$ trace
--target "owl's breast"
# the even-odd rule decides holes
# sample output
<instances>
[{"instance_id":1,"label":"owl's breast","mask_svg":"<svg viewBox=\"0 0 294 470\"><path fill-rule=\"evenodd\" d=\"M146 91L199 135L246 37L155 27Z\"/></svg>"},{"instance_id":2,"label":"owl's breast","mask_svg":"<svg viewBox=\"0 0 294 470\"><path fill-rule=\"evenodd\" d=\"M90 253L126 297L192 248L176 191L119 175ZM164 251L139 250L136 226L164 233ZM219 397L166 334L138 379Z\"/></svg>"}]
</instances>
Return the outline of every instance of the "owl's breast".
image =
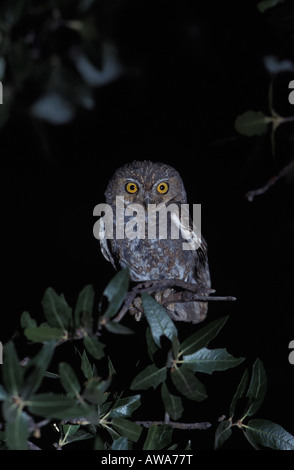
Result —
<instances>
[{"instance_id":1,"label":"owl's breast","mask_svg":"<svg viewBox=\"0 0 294 470\"><path fill-rule=\"evenodd\" d=\"M137 239L132 240L128 239L116 240L115 245L116 259L118 259L121 267L129 266L130 272L130 278L134 281L139 281L159 279L179 279L194 282L195 263L194 258L191 252L182 249L182 245L181 240L175 240L165 239L163 240Z\"/></svg>"}]
</instances>

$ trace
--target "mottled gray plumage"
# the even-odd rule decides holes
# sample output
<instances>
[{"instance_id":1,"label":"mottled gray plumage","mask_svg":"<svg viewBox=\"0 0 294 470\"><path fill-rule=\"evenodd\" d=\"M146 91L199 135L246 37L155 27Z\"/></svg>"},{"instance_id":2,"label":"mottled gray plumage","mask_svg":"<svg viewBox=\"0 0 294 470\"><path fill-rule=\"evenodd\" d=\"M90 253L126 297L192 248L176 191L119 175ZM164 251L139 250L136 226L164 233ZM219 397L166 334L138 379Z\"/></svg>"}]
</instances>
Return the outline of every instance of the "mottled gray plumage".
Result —
<instances>
[{"instance_id":1,"label":"mottled gray plumage","mask_svg":"<svg viewBox=\"0 0 294 470\"><path fill-rule=\"evenodd\" d=\"M135 281L170 279L179 279L196 284L205 288L210 288L210 277L207 256L206 242L202 238L199 249L194 250L183 250L183 238L173 239L170 236L166 239L149 239L146 235L145 239L125 239L100 240L101 250L106 259L112 263L116 270L128 266L130 270L130 280ZM127 164L118 169L110 180L105 193L106 203L112 206L114 213L116 205L116 196L124 196L125 206L132 203L138 203L147 208L149 203L158 205L163 202L167 207L173 203L178 205L187 204L186 192L181 177L175 169L166 164L147 161L134 161L133 163ZM207 312L207 302L189 302L170 305L167 311L172 318L176 320L197 323L205 319ZM133 194L129 194L126 189L128 182L134 182L138 190ZM166 194L159 194L158 185L163 181L169 186ZM154 296L158 301L169 293L170 289L165 292ZM193 238L192 224L190 219L190 224L187 228Z\"/></svg>"}]
</instances>

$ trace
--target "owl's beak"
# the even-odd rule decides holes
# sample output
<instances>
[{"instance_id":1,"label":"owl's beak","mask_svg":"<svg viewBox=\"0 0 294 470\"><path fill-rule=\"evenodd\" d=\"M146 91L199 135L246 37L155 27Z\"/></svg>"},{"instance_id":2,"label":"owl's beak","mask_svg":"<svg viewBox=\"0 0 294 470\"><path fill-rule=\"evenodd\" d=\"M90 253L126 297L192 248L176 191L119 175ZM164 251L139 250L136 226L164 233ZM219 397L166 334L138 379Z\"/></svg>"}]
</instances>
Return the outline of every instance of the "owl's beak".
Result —
<instances>
[{"instance_id":1,"label":"owl's beak","mask_svg":"<svg viewBox=\"0 0 294 470\"><path fill-rule=\"evenodd\" d=\"M147 212L148 210L148 205L150 204L151 200L149 196L150 195L145 195L143 202L144 206L146 210Z\"/></svg>"}]
</instances>

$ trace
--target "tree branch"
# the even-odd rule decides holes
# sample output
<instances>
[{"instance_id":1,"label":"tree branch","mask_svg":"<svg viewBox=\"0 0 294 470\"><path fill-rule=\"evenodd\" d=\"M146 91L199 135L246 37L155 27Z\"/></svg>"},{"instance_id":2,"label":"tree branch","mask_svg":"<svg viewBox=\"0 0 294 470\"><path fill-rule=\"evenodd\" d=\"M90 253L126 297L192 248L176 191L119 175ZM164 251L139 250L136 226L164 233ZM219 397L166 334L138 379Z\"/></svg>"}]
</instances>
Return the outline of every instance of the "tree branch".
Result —
<instances>
[{"instance_id":1,"label":"tree branch","mask_svg":"<svg viewBox=\"0 0 294 470\"><path fill-rule=\"evenodd\" d=\"M119 322L129 310L136 297L144 293L151 293L164 291L170 288L181 288L182 290L178 292L171 292L169 296L162 300L162 305L166 306L173 303L182 302L180 303L195 301L207 302L212 301L234 301L237 299L231 296L219 297L208 296L216 291L213 289L208 289L193 283L186 282L178 279L166 279L162 280L155 280L145 281L137 284L129 291L119 312L112 321ZM108 321L105 318L104 321Z\"/></svg>"},{"instance_id":2,"label":"tree branch","mask_svg":"<svg viewBox=\"0 0 294 470\"><path fill-rule=\"evenodd\" d=\"M286 166L276 175L270 178L265 185L260 188L253 190L249 191L246 193L246 197L251 203L255 197L259 195L263 194L280 179L285 176L289 174L294 168L294 160L291 162Z\"/></svg>"},{"instance_id":3,"label":"tree branch","mask_svg":"<svg viewBox=\"0 0 294 470\"><path fill-rule=\"evenodd\" d=\"M158 425L167 424L171 426L173 428L187 430L191 430L196 429L201 430L205 430L211 427L212 425L211 423L207 422L189 423L185 423L169 421L167 423L164 421L136 421L136 424L140 425L147 428L151 427L153 424Z\"/></svg>"},{"instance_id":4,"label":"tree branch","mask_svg":"<svg viewBox=\"0 0 294 470\"><path fill-rule=\"evenodd\" d=\"M203 302L216 301L235 301L236 299L235 297L229 296L224 297L216 296L211 297L198 295L188 292L180 292L176 293L173 293L165 299L162 301L162 305L168 305L174 303L181 303L199 301Z\"/></svg>"}]
</instances>

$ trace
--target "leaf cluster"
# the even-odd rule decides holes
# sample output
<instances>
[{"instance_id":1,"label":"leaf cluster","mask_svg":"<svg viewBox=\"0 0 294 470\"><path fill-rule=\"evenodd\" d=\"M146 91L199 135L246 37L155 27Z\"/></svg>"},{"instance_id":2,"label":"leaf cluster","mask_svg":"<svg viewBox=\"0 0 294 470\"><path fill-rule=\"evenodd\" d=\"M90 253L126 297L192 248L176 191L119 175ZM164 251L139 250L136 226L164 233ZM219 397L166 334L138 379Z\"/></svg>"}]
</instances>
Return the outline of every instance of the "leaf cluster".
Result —
<instances>
[{"instance_id":1,"label":"leaf cluster","mask_svg":"<svg viewBox=\"0 0 294 470\"><path fill-rule=\"evenodd\" d=\"M252 369L251 377L249 383L249 370L245 371L230 405L229 418L221 422L216 430L215 439L215 449L220 448L231 435L234 426L241 429L246 438L255 449L259 449L263 446L278 450L294 450L294 436L289 433L281 426L269 420L263 419L252 419L247 422L247 419L256 414L262 404L266 394L267 383L267 379L264 367L259 358L254 363ZM244 402L245 398L246 405L240 411L238 404Z\"/></svg>"},{"instance_id":2,"label":"leaf cluster","mask_svg":"<svg viewBox=\"0 0 294 470\"><path fill-rule=\"evenodd\" d=\"M102 43L101 36L97 22L97 3L93 0L43 1L42 4L34 0L17 0L13 3L3 0L0 7L0 79L3 83L4 97L0 117L0 128L20 112L34 122L44 121L54 125L66 124L74 120L78 113L92 111L95 106L95 89L116 79L122 72L113 47Z\"/></svg>"},{"instance_id":3,"label":"leaf cluster","mask_svg":"<svg viewBox=\"0 0 294 470\"><path fill-rule=\"evenodd\" d=\"M116 274L104 290L102 297L107 298L107 307L102 310L102 302L99 303L100 317L96 319L95 291L92 285L85 286L78 296L74 310L69 306L63 294L58 294L51 288L46 289L42 302L45 321L39 325L26 311L20 319L28 349L30 345L38 345L38 352L32 356L20 359L14 339L4 345L4 355L0 393L4 430L0 434L1 447L5 449L19 449L41 448L44 444L42 437L46 429L53 425L58 434L51 444L51 448L61 449L66 445L74 446L78 441L92 440L92 448L119 450L137 448L147 450L176 449L178 444L174 440L174 428L190 429L193 424L180 422L187 402L200 403L208 397L205 385L198 376L227 370L242 364L245 358L235 358L224 348L209 349L209 344L218 334L227 321L228 317L219 318L197 329L188 337L180 340L178 330L164 308L149 294L142 294L141 298L147 324L145 343L150 363L138 372L137 368L129 371L130 388L119 392L114 378L117 374L103 341L103 333L129 335L134 332L113 320L127 295L129 274L127 268ZM267 420L252 419L247 422L260 408L266 392L266 376L262 362L258 358L253 366L250 384L248 369L244 374L231 403L229 417L217 425L215 437L215 448L219 448L230 436L234 427L240 428L253 447L266 446L276 449L294 449L294 437L280 426ZM166 417L165 421L143 422L135 419L150 388L156 389L160 386L162 412ZM60 352L66 343L71 347L73 352L70 360L66 361ZM247 403L240 416L239 405L245 396ZM164 359L159 367L157 359L159 352ZM108 365L106 375L103 363Z\"/></svg>"},{"instance_id":4,"label":"leaf cluster","mask_svg":"<svg viewBox=\"0 0 294 470\"><path fill-rule=\"evenodd\" d=\"M278 106L282 107L282 102L279 102L279 95L285 91L280 89L278 79L281 75L289 73L293 76L294 64L292 58L282 60L276 55L267 55L263 57L263 64L269 78L267 86L268 88L268 101L267 105L268 111L254 110L247 110L236 117L235 124L235 129L240 134L249 137L255 136L259 137L266 134L270 131L270 138L272 155L276 155L276 133L279 127L288 123L293 123L294 116L282 116L279 110L275 109ZM284 2L284 0L265 0L258 3L257 7L260 13L265 13L269 10ZM285 138L281 147L285 146ZM284 20L289 19L286 14Z\"/></svg>"}]
</instances>

